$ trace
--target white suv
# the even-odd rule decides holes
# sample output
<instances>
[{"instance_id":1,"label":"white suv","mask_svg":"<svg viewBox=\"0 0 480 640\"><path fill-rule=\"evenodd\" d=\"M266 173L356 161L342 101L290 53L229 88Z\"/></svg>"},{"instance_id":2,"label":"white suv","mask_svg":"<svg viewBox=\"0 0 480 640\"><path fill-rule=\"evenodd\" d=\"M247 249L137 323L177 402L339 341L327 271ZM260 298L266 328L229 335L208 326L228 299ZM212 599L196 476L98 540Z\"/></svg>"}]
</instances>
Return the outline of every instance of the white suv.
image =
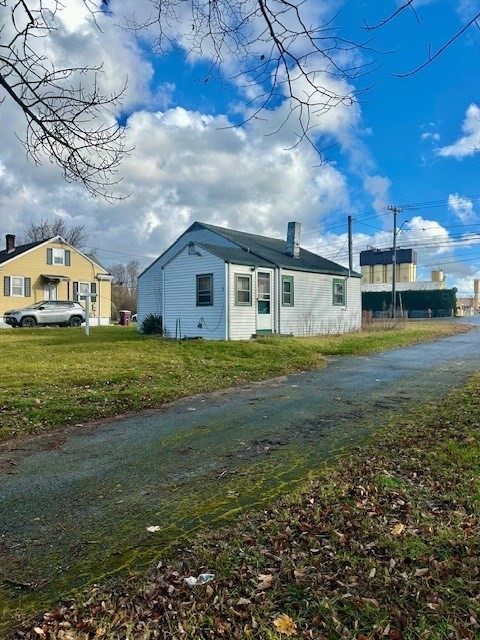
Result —
<instances>
[{"instance_id":1,"label":"white suv","mask_svg":"<svg viewBox=\"0 0 480 640\"><path fill-rule=\"evenodd\" d=\"M79 303L70 301L42 301L23 308L6 311L3 318L5 323L14 327L32 327L40 325L80 326L85 320L85 310Z\"/></svg>"}]
</instances>

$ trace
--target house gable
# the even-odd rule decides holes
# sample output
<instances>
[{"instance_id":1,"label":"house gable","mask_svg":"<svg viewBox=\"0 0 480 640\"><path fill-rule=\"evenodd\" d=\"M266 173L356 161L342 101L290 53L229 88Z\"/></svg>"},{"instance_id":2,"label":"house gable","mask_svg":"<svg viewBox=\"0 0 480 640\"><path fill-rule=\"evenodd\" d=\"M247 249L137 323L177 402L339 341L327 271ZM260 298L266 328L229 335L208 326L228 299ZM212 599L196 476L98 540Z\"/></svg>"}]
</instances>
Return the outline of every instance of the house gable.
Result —
<instances>
[{"instance_id":1,"label":"house gable","mask_svg":"<svg viewBox=\"0 0 480 640\"><path fill-rule=\"evenodd\" d=\"M0 252L0 316L8 309L25 307L43 300L78 300L82 292L91 294L90 303L92 323L109 324L111 312L111 275L95 261L68 243L60 235L37 242L14 246L14 236L8 235L6 249Z\"/></svg>"},{"instance_id":2,"label":"house gable","mask_svg":"<svg viewBox=\"0 0 480 640\"><path fill-rule=\"evenodd\" d=\"M138 316L140 324L148 313L163 315L172 335L172 314L177 313L183 334L191 337L220 338L220 335L209 335L205 330L206 325L225 326L225 338L245 339L258 332L285 332L303 336L316 330L321 333L332 331L339 332L358 329L361 321L360 284L361 275L311 252L299 247L300 223L289 223L289 235L285 241L228 229L196 221L153 263L140 275L138 285ZM215 264L223 269L225 288L221 297L227 315L219 322L203 322L198 312L191 270L197 255L197 262L203 260L200 256L206 254L212 259L216 258ZM205 299L210 300L207 289L210 285L210 271L203 271L195 273L204 277ZM189 284L189 290L180 295L183 277ZM217 292L213 297L216 306L219 298ZM219 273L212 278L218 283Z\"/></svg>"}]
</instances>

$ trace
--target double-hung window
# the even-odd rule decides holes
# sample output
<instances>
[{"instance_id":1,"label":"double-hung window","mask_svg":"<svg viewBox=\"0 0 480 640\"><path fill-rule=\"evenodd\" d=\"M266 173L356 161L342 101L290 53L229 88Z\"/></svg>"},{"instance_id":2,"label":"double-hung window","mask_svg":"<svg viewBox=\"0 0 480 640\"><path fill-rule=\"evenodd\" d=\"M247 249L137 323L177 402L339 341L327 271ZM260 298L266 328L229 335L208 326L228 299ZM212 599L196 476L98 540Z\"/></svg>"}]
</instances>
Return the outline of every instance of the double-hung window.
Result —
<instances>
[{"instance_id":1,"label":"double-hung window","mask_svg":"<svg viewBox=\"0 0 480 640\"><path fill-rule=\"evenodd\" d=\"M47 250L47 264L57 266L71 266L71 251L67 249L57 248L53 248L49 247Z\"/></svg>"},{"instance_id":2,"label":"double-hung window","mask_svg":"<svg viewBox=\"0 0 480 640\"><path fill-rule=\"evenodd\" d=\"M63 249L58 249L54 248L52 251L53 264L56 265L62 265L62 267L65 263L65 253Z\"/></svg>"},{"instance_id":3,"label":"double-hung window","mask_svg":"<svg viewBox=\"0 0 480 640\"><path fill-rule=\"evenodd\" d=\"M213 305L213 274L202 274L196 276L196 306L209 306Z\"/></svg>"},{"instance_id":4,"label":"double-hung window","mask_svg":"<svg viewBox=\"0 0 480 640\"><path fill-rule=\"evenodd\" d=\"M282 276L282 306L293 307L294 305L294 281L293 276Z\"/></svg>"},{"instance_id":5,"label":"double-hung window","mask_svg":"<svg viewBox=\"0 0 480 640\"><path fill-rule=\"evenodd\" d=\"M236 275L235 282L235 305L252 305L252 279L251 275Z\"/></svg>"},{"instance_id":6,"label":"double-hung window","mask_svg":"<svg viewBox=\"0 0 480 640\"><path fill-rule=\"evenodd\" d=\"M31 297L31 278L27 277L19 276L4 276L3 280L4 286L4 296L25 297Z\"/></svg>"},{"instance_id":7,"label":"double-hung window","mask_svg":"<svg viewBox=\"0 0 480 640\"><path fill-rule=\"evenodd\" d=\"M24 279L23 277L11 276L11 289L10 296L19 296L23 297L25 294Z\"/></svg>"},{"instance_id":8,"label":"double-hung window","mask_svg":"<svg viewBox=\"0 0 480 640\"><path fill-rule=\"evenodd\" d=\"M342 279L333 279L333 305L342 306L346 306L346 280Z\"/></svg>"}]
</instances>

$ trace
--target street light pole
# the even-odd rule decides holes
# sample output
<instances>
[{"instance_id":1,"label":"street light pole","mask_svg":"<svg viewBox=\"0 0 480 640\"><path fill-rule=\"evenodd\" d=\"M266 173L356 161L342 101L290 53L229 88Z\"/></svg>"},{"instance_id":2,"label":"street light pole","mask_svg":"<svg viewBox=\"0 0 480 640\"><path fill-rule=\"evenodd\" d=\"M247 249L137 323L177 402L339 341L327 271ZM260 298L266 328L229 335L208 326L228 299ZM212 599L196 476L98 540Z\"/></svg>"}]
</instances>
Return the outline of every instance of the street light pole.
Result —
<instances>
[{"instance_id":1,"label":"street light pole","mask_svg":"<svg viewBox=\"0 0 480 640\"><path fill-rule=\"evenodd\" d=\"M388 210L392 211L393 215L393 239L392 262L392 313L394 320L396 316L396 267L397 259L396 255L397 221L397 215L400 210L394 206L388 206Z\"/></svg>"}]
</instances>

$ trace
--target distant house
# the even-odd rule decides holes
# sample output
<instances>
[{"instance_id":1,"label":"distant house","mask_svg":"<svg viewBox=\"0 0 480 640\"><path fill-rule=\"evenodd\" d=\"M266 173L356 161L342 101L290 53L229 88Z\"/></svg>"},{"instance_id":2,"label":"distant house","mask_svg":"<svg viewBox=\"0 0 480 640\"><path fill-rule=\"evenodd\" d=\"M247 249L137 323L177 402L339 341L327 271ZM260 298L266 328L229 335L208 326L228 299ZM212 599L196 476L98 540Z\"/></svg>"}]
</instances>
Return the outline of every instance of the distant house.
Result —
<instances>
[{"instance_id":1,"label":"distant house","mask_svg":"<svg viewBox=\"0 0 480 640\"><path fill-rule=\"evenodd\" d=\"M236 339L248 339L257 334L291 334L298 336L356 331L361 327L360 273L349 273L348 269L300 247L300 222L289 222L287 240L281 240L228 229L196 221L156 260L138 278L138 327L148 314L162 316L164 330L168 336L180 338L198 337L221 340Z\"/></svg>"},{"instance_id":2,"label":"distant house","mask_svg":"<svg viewBox=\"0 0 480 640\"><path fill-rule=\"evenodd\" d=\"M60 236L36 242L15 246L15 235L6 234L6 249L0 252L0 275L3 285L0 289L0 321L4 312L10 309L24 307L43 300L66 300L79 301L85 307L87 303L84 294L90 294L90 325L109 325L111 312L111 284L112 276L99 264L93 259L84 254L68 243Z\"/></svg>"}]
</instances>

